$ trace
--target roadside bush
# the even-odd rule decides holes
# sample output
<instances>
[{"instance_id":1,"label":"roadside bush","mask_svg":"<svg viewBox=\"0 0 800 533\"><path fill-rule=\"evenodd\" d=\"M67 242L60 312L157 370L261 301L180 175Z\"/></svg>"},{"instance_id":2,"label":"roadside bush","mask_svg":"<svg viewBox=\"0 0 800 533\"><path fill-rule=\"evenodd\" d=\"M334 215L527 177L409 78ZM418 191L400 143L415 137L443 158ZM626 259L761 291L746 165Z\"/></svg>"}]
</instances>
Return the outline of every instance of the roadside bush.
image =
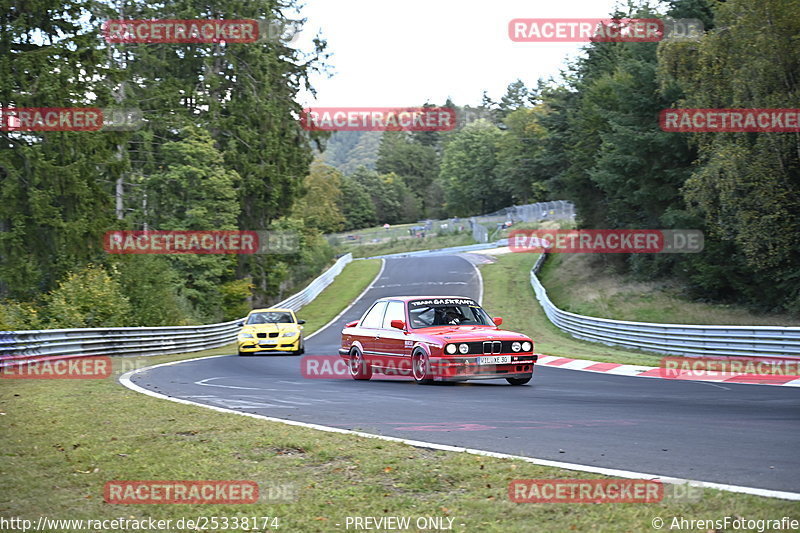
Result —
<instances>
[{"instance_id":1,"label":"roadside bush","mask_svg":"<svg viewBox=\"0 0 800 533\"><path fill-rule=\"evenodd\" d=\"M115 278L119 281L123 293L131 303L131 312L128 326L158 326L189 325L197 323L192 317L189 304L182 295L182 285L178 273L164 257L141 255L121 256L116 266Z\"/></svg>"},{"instance_id":2,"label":"roadside bush","mask_svg":"<svg viewBox=\"0 0 800 533\"><path fill-rule=\"evenodd\" d=\"M91 264L80 270L70 272L46 298L43 313L47 328L75 328L118 327L129 326L132 309L130 301L124 294L120 284L101 266Z\"/></svg>"},{"instance_id":3,"label":"roadside bush","mask_svg":"<svg viewBox=\"0 0 800 533\"><path fill-rule=\"evenodd\" d=\"M244 317L250 312L250 303L251 291L254 286L249 279L230 281L222 284L219 289L222 296L223 314L223 321L229 321Z\"/></svg>"},{"instance_id":4,"label":"roadside bush","mask_svg":"<svg viewBox=\"0 0 800 533\"><path fill-rule=\"evenodd\" d=\"M5 301L0 304L0 330L10 331L17 330L23 330L40 329L42 326L42 319L38 310L34 304L23 302Z\"/></svg>"}]
</instances>

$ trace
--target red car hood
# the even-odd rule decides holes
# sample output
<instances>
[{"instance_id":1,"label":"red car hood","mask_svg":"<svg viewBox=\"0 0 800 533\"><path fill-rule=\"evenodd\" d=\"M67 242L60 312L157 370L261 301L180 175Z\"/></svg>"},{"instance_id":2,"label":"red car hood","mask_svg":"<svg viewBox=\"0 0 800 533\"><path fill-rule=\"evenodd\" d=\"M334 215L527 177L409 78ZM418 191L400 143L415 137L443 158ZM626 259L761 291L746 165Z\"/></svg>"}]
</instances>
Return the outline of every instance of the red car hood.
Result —
<instances>
[{"instance_id":1,"label":"red car hood","mask_svg":"<svg viewBox=\"0 0 800 533\"><path fill-rule=\"evenodd\" d=\"M510 341L519 340L531 340L523 334L497 329L492 326L439 326L413 331L418 335L428 335L444 341L455 342L484 341L490 336L495 340L506 340Z\"/></svg>"}]
</instances>

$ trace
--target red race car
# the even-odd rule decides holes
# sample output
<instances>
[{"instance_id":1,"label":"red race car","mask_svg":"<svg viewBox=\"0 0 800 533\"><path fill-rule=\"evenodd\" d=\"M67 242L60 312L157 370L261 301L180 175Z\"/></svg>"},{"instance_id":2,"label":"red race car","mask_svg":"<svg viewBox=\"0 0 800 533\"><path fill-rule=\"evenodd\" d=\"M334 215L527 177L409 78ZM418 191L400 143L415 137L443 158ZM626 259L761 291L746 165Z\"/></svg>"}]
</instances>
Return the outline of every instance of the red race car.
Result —
<instances>
[{"instance_id":1,"label":"red race car","mask_svg":"<svg viewBox=\"0 0 800 533\"><path fill-rule=\"evenodd\" d=\"M340 356L346 359L351 377L358 380L369 380L373 373L412 376L418 383L429 383L435 380L452 381L505 378L511 385L523 385L531 381L534 365L538 358L533 352L533 341L525 335L498 329L503 320L499 317L492 319L474 300L464 297L442 296L418 297L398 296L382 298L376 301L360 320L347 323L342 332Z\"/></svg>"}]
</instances>

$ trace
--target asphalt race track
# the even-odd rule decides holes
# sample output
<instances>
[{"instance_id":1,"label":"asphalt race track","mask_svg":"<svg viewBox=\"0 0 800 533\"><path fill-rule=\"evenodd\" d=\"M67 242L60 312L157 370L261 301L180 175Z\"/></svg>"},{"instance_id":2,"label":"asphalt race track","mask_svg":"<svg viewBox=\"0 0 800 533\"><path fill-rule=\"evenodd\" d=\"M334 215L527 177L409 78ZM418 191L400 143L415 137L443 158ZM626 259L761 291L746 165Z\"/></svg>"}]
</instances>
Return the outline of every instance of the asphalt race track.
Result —
<instances>
[{"instance_id":1,"label":"asphalt race track","mask_svg":"<svg viewBox=\"0 0 800 533\"><path fill-rule=\"evenodd\" d=\"M783 491L800 492L800 389L789 387L674 381L608 375L537 366L531 384L515 388L502 379L454 384L417 385L410 380L383 379L378 375L366 383L345 379L304 379L300 373L300 356L240 356L233 355L192 361L145 371L133 376L133 383L155 392L200 403L269 416L391 436L572 463ZM480 279L472 263L479 257L466 255L387 259L383 273L370 290L332 326L307 340L306 355L336 355L342 323L359 318L376 298L391 295L456 295L480 298Z\"/></svg>"}]
</instances>

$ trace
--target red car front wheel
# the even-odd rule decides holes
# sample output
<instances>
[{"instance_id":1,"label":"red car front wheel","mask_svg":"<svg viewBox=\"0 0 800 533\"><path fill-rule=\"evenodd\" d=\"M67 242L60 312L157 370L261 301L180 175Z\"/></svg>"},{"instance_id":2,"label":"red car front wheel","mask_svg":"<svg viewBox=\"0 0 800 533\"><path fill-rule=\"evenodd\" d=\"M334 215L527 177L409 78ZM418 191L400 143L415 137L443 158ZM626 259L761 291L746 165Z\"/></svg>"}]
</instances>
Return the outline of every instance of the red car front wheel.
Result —
<instances>
[{"instance_id":1,"label":"red car front wheel","mask_svg":"<svg viewBox=\"0 0 800 533\"><path fill-rule=\"evenodd\" d=\"M412 372L414 380L418 383L423 384L428 384L434 382L431 376L430 363L428 356L425 352L417 351L412 356Z\"/></svg>"}]
</instances>

